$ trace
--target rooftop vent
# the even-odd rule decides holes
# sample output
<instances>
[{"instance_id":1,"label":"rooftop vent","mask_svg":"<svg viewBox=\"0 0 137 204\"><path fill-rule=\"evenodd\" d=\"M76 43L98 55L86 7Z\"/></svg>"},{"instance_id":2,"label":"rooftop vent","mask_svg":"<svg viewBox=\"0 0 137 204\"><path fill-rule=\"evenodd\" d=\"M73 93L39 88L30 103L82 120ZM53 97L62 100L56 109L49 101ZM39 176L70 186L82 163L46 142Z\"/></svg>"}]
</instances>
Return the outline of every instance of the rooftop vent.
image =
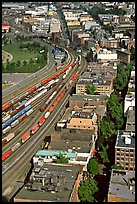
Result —
<instances>
[{"instance_id":1,"label":"rooftop vent","mask_svg":"<svg viewBox=\"0 0 137 204\"><path fill-rule=\"evenodd\" d=\"M126 137L125 140L125 144L131 144L131 138Z\"/></svg>"}]
</instances>

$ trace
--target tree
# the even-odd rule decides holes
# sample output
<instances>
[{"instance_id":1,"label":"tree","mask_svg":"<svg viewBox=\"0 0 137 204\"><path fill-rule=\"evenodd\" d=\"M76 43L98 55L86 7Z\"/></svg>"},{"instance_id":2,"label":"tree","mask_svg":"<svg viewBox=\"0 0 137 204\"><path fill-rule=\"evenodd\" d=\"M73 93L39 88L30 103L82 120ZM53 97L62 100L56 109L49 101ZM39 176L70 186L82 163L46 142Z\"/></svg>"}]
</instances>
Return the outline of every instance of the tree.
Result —
<instances>
[{"instance_id":1,"label":"tree","mask_svg":"<svg viewBox=\"0 0 137 204\"><path fill-rule=\"evenodd\" d=\"M93 84L92 86L88 85L86 87L86 93L92 95L94 95L96 90L96 88Z\"/></svg>"},{"instance_id":2,"label":"tree","mask_svg":"<svg viewBox=\"0 0 137 204\"><path fill-rule=\"evenodd\" d=\"M23 62L23 66L25 66L27 63L28 62L24 60Z\"/></svg>"},{"instance_id":3,"label":"tree","mask_svg":"<svg viewBox=\"0 0 137 204\"><path fill-rule=\"evenodd\" d=\"M95 158L91 158L88 163L87 166L87 171L91 174L92 174L93 177L99 173L99 165L96 159Z\"/></svg>"},{"instance_id":4,"label":"tree","mask_svg":"<svg viewBox=\"0 0 137 204\"><path fill-rule=\"evenodd\" d=\"M99 137L103 137L102 138L107 140L113 136L116 132L114 123L110 120L111 121L107 121L107 120L103 118L100 122L99 131Z\"/></svg>"},{"instance_id":5,"label":"tree","mask_svg":"<svg viewBox=\"0 0 137 204\"><path fill-rule=\"evenodd\" d=\"M68 163L69 159L63 155L61 154L60 154L58 159L54 161L57 163Z\"/></svg>"},{"instance_id":6,"label":"tree","mask_svg":"<svg viewBox=\"0 0 137 204\"><path fill-rule=\"evenodd\" d=\"M108 146L104 147L101 143L101 148L103 149L99 151L99 154L101 158L103 163L109 163L110 162L108 156L107 149L108 151Z\"/></svg>"},{"instance_id":7,"label":"tree","mask_svg":"<svg viewBox=\"0 0 137 204\"><path fill-rule=\"evenodd\" d=\"M94 179L90 180L92 179L88 179L83 181L82 182L81 180L80 185L78 189L78 195L81 202L93 202L94 200L94 194L99 190L97 186L97 183Z\"/></svg>"},{"instance_id":8,"label":"tree","mask_svg":"<svg viewBox=\"0 0 137 204\"><path fill-rule=\"evenodd\" d=\"M21 65L21 61L19 59L16 63L16 67L19 67Z\"/></svg>"},{"instance_id":9,"label":"tree","mask_svg":"<svg viewBox=\"0 0 137 204\"><path fill-rule=\"evenodd\" d=\"M113 169L117 169L122 170L125 168L121 165L120 165L115 164L111 166L111 171Z\"/></svg>"}]
</instances>

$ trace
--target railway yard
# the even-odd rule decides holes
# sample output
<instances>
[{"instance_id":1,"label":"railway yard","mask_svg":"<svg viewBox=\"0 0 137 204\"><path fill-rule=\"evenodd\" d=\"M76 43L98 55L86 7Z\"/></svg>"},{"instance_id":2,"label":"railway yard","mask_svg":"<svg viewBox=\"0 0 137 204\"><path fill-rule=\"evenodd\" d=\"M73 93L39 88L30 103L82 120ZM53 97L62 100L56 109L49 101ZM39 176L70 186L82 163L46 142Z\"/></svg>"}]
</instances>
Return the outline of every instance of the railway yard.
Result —
<instances>
[{"instance_id":1,"label":"railway yard","mask_svg":"<svg viewBox=\"0 0 137 204\"><path fill-rule=\"evenodd\" d=\"M68 52L68 54L66 63L61 67L57 71L55 70L46 76L41 76L36 80L25 86L17 93L15 98L13 98L14 92L8 97L8 101L2 105L2 111L2 184L3 182L2 188L3 194L9 186L14 184L17 180L23 170L29 164L31 159L34 154L38 149L45 138L50 132L55 125L58 119L63 112L68 101L71 91L84 67L85 61L80 59L82 58ZM6 97L4 97L4 101L6 101ZM83 61L80 64L79 61Z\"/></svg>"}]
</instances>

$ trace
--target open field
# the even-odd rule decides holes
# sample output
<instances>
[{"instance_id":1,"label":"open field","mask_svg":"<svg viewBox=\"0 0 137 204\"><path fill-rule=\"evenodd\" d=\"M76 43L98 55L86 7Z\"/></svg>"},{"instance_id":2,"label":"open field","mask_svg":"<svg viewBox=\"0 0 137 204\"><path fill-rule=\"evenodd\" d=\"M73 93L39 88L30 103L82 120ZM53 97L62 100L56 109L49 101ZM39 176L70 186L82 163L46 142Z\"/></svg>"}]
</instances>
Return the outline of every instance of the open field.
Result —
<instances>
[{"instance_id":1,"label":"open field","mask_svg":"<svg viewBox=\"0 0 137 204\"><path fill-rule=\"evenodd\" d=\"M39 55L41 55L37 52L33 52L33 51L31 52L27 50L20 50L19 45L20 47L20 44L15 43L13 44L8 44L4 46L3 45L3 50L9 53L13 56L13 60L12 58L11 62L17 62L19 60L21 61L26 60L30 60L31 58L35 58Z\"/></svg>"}]
</instances>

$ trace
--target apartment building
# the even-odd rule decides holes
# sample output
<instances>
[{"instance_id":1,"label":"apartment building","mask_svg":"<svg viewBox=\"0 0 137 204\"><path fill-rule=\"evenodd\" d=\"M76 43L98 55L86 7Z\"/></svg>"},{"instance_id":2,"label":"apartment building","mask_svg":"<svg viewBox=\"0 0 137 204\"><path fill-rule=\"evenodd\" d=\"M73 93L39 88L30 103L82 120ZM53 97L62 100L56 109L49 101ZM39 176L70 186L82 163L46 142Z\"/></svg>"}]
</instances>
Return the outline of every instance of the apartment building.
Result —
<instances>
[{"instance_id":1,"label":"apartment building","mask_svg":"<svg viewBox=\"0 0 137 204\"><path fill-rule=\"evenodd\" d=\"M106 106L107 101L107 97L104 95L82 95L74 94L70 97L69 102L69 107L72 108L76 107L76 106L80 108L83 108L85 106L97 106L102 105Z\"/></svg>"},{"instance_id":2,"label":"apartment building","mask_svg":"<svg viewBox=\"0 0 137 204\"><path fill-rule=\"evenodd\" d=\"M128 172L124 170L119 170L113 169L111 173L111 178L110 178L108 194L107 198L107 202L135 202L135 172Z\"/></svg>"},{"instance_id":3,"label":"apartment building","mask_svg":"<svg viewBox=\"0 0 137 204\"><path fill-rule=\"evenodd\" d=\"M116 142L115 147L115 164L122 165L126 171L135 171L135 131L129 132L123 130L119 130L118 133Z\"/></svg>"},{"instance_id":4,"label":"apartment building","mask_svg":"<svg viewBox=\"0 0 137 204\"><path fill-rule=\"evenodd\" d=\"M112 61L117 60L118 56L118 55L115 50L111 51L111 50L104 49L100 49L97 53L97 63L98 61L101 62L105 62L109 60Z\"/></svg>"},{"instance_id":5,"label":"apartment building","mask_svg":"<svg viewBox=\"0 0 137 204\"><path fill-rule=\"evenodd\" d=\"M100 95L109 95L110 97L111 92L112 94L113 88L113 84L114 76L110 74L109 76L109 74L105 76L101 76L101 74L97 75L96 73L93 77L92 72L84 72L83 74L78 81L76 85L76 94L84 94L86 93L86 89L87 85L92 85L90 86L94 85L96 89L95 92Z\"/></svg>"},{"instance_id":6,"label":"apartment building","mask_svg":"<svg viewBox=\"0 0 137 204\"><path fill-rule=\"evenodd\" d=\"M97 133L98 127L98 123L97 123L98 121L97 114L92 112L93 113L83 111L79 112L81 111L74 111L74 112L69 120L68 120L66 125L67 129L72 129L87 130L92 130L96 133Z\"/></svg>"},{"instance_id":7,"label":"apartment building","mask_svg":"<svg viewBox=\"0 0 137 204\"><path fill-rule=\"evenodd\" d=\"M100 47L103 47L101 48L105 47L110 49L113 48L119 48L119 46L120 40L118 39L112 38L108 38L110 39L100 39L99 41Z\"/></svg>"}]
</instances>

